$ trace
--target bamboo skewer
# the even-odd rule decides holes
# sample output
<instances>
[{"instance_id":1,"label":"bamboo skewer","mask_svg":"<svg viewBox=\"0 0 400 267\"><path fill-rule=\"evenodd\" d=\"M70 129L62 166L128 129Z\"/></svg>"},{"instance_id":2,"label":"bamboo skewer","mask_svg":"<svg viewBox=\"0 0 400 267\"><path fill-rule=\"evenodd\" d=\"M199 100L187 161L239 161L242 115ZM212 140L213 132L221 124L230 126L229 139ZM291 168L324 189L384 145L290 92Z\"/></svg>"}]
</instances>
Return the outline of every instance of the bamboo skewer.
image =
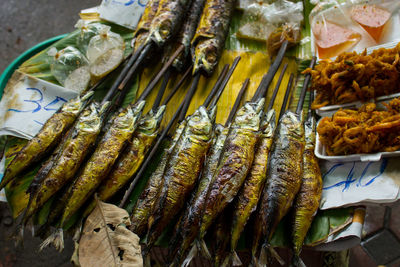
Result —
<instances>
[{"instance_id":1,"label":"bamboo skewer","mask_svg":"<svg viewBox=\"0 0 400 267\"><path fill-rule=\"evenodd\" d=\"M302 89L300 95L298 104L296 110L296 114L299 115L300 115L302 110L305 97L307 89L311 80L311 74L306 74ZM310 63L309 68L313 69L315 65L316 61L316 57L313 57Z\"/></svg>"},{"instance_id":2,"label":"bamboo skewer","mask_svg":"<svg viewBox=\"0 0 400 267\"><path fill-rule=\"evenodd\" d=\"M289 97L293 82L294 78L293 72L290 76L287 87L284 98L279 115L278 121L279 121L286 109L287 104Z\"/></svg>"},{"instance_id":3,"label":"bamboo skewer","mask_svg":"<svg viewBox=\"0 0 400 267\"><path fill-rule=\"evenodd\" d=\"M227 128L232 121L239 107L241 101L248 87L250 79L248 77L244 82L241 89L238 94L237 96L234 104L224 125Z\"/></svg>"},{"instance_id":4,"label":"bamboo skewer","mask_svg":"<svg viewBox=\"0 0 400 267\"><path fill-rule=\"evenodd\" d=\"M280 86L285 73L287 68L288 64L285 64L282 70L278 80L277 84L275 88L272 96L268 106L267 109L267 111L271 110L272 108L276 97Z\"/></svg>"}]
</instances>

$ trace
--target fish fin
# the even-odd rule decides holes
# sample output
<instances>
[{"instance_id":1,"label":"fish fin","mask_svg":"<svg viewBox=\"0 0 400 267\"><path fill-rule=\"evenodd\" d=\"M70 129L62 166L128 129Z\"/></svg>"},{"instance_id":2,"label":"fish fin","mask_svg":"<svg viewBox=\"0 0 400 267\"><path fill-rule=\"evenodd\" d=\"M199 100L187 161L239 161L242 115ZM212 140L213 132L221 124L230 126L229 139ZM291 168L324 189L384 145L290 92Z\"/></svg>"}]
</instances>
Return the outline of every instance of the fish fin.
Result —
<instances>
[{"instance_id":1,"label":"fish fin","mask_svg":"<svg viewBox=\"0 0 400 267\"><path fill-rule=\"evenodd\" d=\"M197 243L198 248L201 254L209 260L213 259L212 258L211 253L210 253L206 244L204 240L205 239L200 239L202 240L198 240Z\"/></svg>"},{"instance_id":2,"label":"fish fin","mask_svg":"<svg viewBox=\"0 0 400 267\"><path fill-rule=\"evenodd\" d=\"M295 255L292 257L292 261L291 265L297 267L306 267L305 263L302 260L299 256Z\"/></svg>"},{"instance_id":3,"label":"fish fin","mask_svg":"<svg viewBox=\"0 0 400 267\"><path fill-rule=\"evenodd\" d=\"M192 260L198 253L198 245L196 244L194 244L191 249L184 261L183 260L182 266L185 267L189 266L189 265Z\"/></svg>"},{"instance_id":4,"label":"fish fin","mask_svg":"<svg viewBox=\"0 0 400 267\"><path fill-rule=\"evenodd\" d=\"M61 228L59 228L54 232L47 238L41 243L39 250L41 251L45 248L52 244L60 253L64 248L63 229Z\"/></svg>"}]
</instances>

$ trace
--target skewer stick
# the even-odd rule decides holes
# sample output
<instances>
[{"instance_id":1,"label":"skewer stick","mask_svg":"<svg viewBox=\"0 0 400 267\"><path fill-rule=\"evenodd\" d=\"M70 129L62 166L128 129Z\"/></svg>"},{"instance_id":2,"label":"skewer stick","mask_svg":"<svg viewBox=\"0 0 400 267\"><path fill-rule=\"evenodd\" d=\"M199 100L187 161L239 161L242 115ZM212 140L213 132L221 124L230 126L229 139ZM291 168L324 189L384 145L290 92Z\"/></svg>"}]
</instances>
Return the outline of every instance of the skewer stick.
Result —
<instances>
[{"instance_id":1,"label":"skewer stick","mask_svg":"<svg viewBox=\"0 0 400 267\"><path fill-rule=\"evenodd\" d=\"M225 64L223 68L217 79L217 80L212 89L210 93L207 97L203 104L203 106L208 107L215 93L218 89L223 81L223 80L227 73L229 68L229 64Z\"/></svg>"},{"instance_id":2,"label":"skewer stick","mask_svg":"<svg viewBox=\"0 0 400 267\"><path fill-rule=\"evenodd\" d=\"M285 94L284 98L279 115L278 121L279 121L286 109L287 104L291 90L294 78L294 74L292 73L290 76L289 80Z\"/></svg>"},{"instance_id":3,"label":"skewer stick","mask_svg":"<svg viewBox=\"0 0 400 267\"><path fill-rule=\"evenodd\" d=\"M283 78L288 65L287 63L286 63L283 68L281 72L280 76L277 83L272 96L270 100L269 104L267 108L267 111L270 111L272 109L273 105L281 84Z\"/></svg>"},{"instance_id":4,"label":"skewer stick","mask_svg":"<svg viewBox=\"0 0 400 267\"><path fill-rule=\"evenodd\" d=\"M178 48L165 64L164 64L162 68L154 78L147 86L144 90L144 92L152 89L149 89L155 87L158 82L166 72L172 64L175 59L181 52L184 48L183 46L179 46ZM140 100L144 100L142 99L137 99Z\"/></svg>"},{"instance_id":5,"label":"skewer stick","mask_svg":"<svg viewBox=\"0 0 400 267\"><path fill-rule=\"evenodd\" d=\"M166 88L168 84L170 78L172 74L172 70L170 68L165 74L162 82L161 87L160 87L155 100L153 104L152 109L153 110L157 109L160 104Z\"/></svg>"},{"instance_id":6,"label":"skewer stick","mask_svg":"<svg viewBox=\"0 0 400 267\"><path fill-rule=\"evenodd\" d=\"M298 104L296 110L296 114L299 116L302 110L307 89L311 80L311 74L307 73L309 74L306 74L302 89L300 95ZM309 68L313 69L315 65L316 61L316 57L313 57L310 63Z\"/></svg>"},{"instance_id":7,"label":"skewer stick","mask_svg":"<svg viewBox=\"0 0 400 267\"><path fill-rule=\"evenodd\" d=\"M186 113L187 110L190 104L192 98L198 86L199 81L201 76L200 73L197 73L194 77L190 88L186 97L183 103L183 107L180 114L178 118L178 121L180 121L184 120Z\"/></svg>"},{"instance_id":8,"label":"skewer stick","mask_svg":"<svg viewBox=\"0 0 400 267\"><path fill-rule=\"evenodd\" d=\"M139 179L143 174L148 165L151 161L154 155L157 151L163 140L166 136L168 132L171 128L180 114L182 113L186 114L186 110L183 110L185 102L190 102L194 93L190 91L188 91L185 98L180 105L174 114L172 118L168 124L162 132L160 136L155 144L138 171L134 177L128 189L125 193L123 198L119 206L119 207L123 208L136 185ZM192 90L196 90L198 88L194 87L193 86Z\"/></svg>"},{"instance_id":9,"label":"skewer stick","mask_svg":"<svg viewBox=\"0 0 400 267\"><path fill-rule=\"evenodd\" d=\"M311 119L312 116L314 116L314 111L315 110L311 109L311 105L314 99L314 92L311 90L309 94L309 104L307 116L307 121Z\"/></svg>"},{"instance_id":10,"label":"skewer stick","mask_svg":"<svg viewBox=\"0 0 400 267\"><path fill-rule=\"evenodd\" d=\"M258 88L251 101L253 101L253 102L258 99L263 95L265 95L264 91L268 90L268 88L272 81L282 62L286 51L288 46L288 42L286 39L282 44L282 45L274 61L270 67L266 75L265 74Z\"/></svg>"},{"instance_id":11,"label":"skewer stick","mask_svg":"<svg viewBox=\"0 0 400 267\"><path fill-rule=\"evenodd\" d=\"M215 96L210 106L212 108L216 105L221 95L230 79L239 62L241 58L240 56L239 56L235 58L231 68L229 70L223 81L220 86L219 90L217 91Z\"/></svg>"},{"instance_id":12,"label":"skewer stick","mask_svg":"<svg viewBox=\"0 0 400 267\"><path fill-rule=\"evenodd\" d=\"M140 46L132 55L118 76L104 98L101 104L103 104L111 99L118 87L121 83L129 71L132 66L134 64L141 53L143 49L143 46Z\"/></svg>"},{"instance_id":13,"label":"skewer stick","mask_svg":"<svg viewBox=\"0 0 400 267\"><path fill-rule=\"evenodd\" d=\"M224 126L226 127L230 126L229 125L232 121L234 117L242 99L248 87L250 79L248 77L244 82L241 89L238 94L236 98L235 102L232 108L226 121Z\"/></svg>"},{"instance_id":14,"label":"skewer stick","mask_svg":"<svg viewBox=\"0 0 400 267\"><path fill-rule=\"evenodd\" d=\"M164 100L162 104L162 105L166 105L175 94L182 85L190 73L192 69L192 64L187 70L182 77L178 82L175 87L174 87L170 93Z\"/></svg>"}]
</instances>

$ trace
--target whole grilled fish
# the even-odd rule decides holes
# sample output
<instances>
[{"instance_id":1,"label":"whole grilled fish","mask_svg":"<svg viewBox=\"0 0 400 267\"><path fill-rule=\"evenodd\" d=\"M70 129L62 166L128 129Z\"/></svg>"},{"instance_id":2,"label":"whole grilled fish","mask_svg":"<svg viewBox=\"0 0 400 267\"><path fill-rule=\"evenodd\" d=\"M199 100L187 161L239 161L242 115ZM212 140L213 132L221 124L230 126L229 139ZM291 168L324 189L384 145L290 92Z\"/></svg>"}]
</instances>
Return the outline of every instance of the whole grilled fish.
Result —
<instances>
[{"instance_id":1,"label":"whole grilled fish","mask_svg":"<svg viewBox=\"0 0 400 267\"><path fill-rule=\"evenodd\" d=\"M134 52L140 46L145 44L146 41L148 37L151 25L152 22L157 12L159 5L160 0L149 0L146 5L145 9L137 25L136 30L134 34L135 41L134 44Z\"/></svg>"},{"instance_id":2,"label":"whole grilled fish","mask_svg":"<svg viewBox=\"0 0 400 267\"><path fill-rule=\"evenodd\" d=\"M170 43L170 45L167 49L169 52L169 54L174 53L178 48L181 44L184 48L184 49L175 59L171 65L179 71L182 71L184 67L188 60L190 53L191 42L194 36L198 24L200 19L201 13L204 7L205 0L192 0L190 6L187 18L186 17L182 27L177 36L176 40Z\"/></svg>"},{"instance_id":3,"label":"whole grilled fish","mask_svg":"<svg viewBox=\"0 0 400 267\"><path fill-rule=\"evenodd\" d=\"M231 252L229 261L236 266L241 264L237 261L238 257L235 250L239 239L251 214L255 211L263 189L267 176L267 165L269 152L271 148L275 129L275 110L270 110L265 116L261 126L262 132L258 145L257 143L253 164L247 177L235 201L233 211L230 246Z\"/></svg>"},{"instance_id":4,"label":"whole grilled fish","mask_svg":"<svg viewBox=\"0 0 400 267\"><path fill-rule=\"evenodd\" d=\"M202 217L201 226L199 236L202 239L213 222L217 217L234 198L237 194L243 183L251 167L253 160L255 146L259 138L259 134L262 111L264 104L263 98L256 102L249 102L239 109L231 126L229 134L225 142L223 152L217 170L214 175L212 184L206 198L204 213Z\"/></svg>"},{"instance_id":5,"label":"whole grilled fish","mask_svg":"<svg viewBox=\"0 0 400 267\"><path fill-rule=\"evenodd\" d=\"M180 211L183 207L185 202L192 191L198 179L206 154L211 143L212 135L212 131L216 113L215 107L209 112L205 107L201 106L187 119L187 126L171 154L170 159L167 163L164 175L164 182L160 197L155 206L157 210L151 215L153 224L149 226L147 241L147 249L151 248L154 243L161 234L167 225Z\"/></svg>"},{"instance_id":6,"label":"whole grilled fish","mask_svg":"<svg viewBox=\"0 0 400 267\"><path fill-rule=\"evenodd\" d=\"M170 259L174 258L174 262L175 266L180 266L181 262L184 258L186 253L190 246L197 236L200 228L200 222L205 203L208 190L217 167L228 132L229 128L226 128L218 123L215 127L213 140L210 149L206 158L206 162L199 181L196 190L182 216L180 222L175 229L175 234L171 240L169 248L170 248L169 257Z\"/></svg>"},{"instance_id":7,"label":"whole grilled fish","mask_svg":"<svg viewBox=\"0 0 400 267\"><path fill-rule=\"evenodd\" d=\"M98 188L97 193L98 198L102 201L107 201L127 183L133 176L141 165L150 148L153 146L159 131L159 126L164 114L165 106L161 106L156 111L150 110L146 115L142 117L130 143L122 153L118 160L115 164L109 175ZM83 216L86 217L93 210L96 205L96 201L94 199L86 209Z\"/></svg>"},{"instance_id":8,"label":"whole grilled fish","mask_svg":"<svg viewBox=\"0 0 400 267\"><path fill-rule=\"evenodd\" d=\"M209 75L212 73L222 52L228 32L230 23L233 13L235 0L210 0L206 2L200 21L200 22L192 41L191 53L194 65L193 70L193 74L201 70L202 70Z\"/></svg>"},{"instance_id":9,"label":"whole grilled fish","mask_svg":"<svg viewBox=\"0 0 400 267\"><path fill-rule=\"evenodd\" d=\"M314 153L315 145L315 119L311 117L305 122L305 147L303 159L303 180L299 192L294 201L294 213L292 235L292 241L294 254L293 263L297 266L300 259L299 257L304 240L319 206L322 192L322 177L317 158L316 158Z\"/></svg>"},{"instance_id":10,"label":"whole grilled fish","mask_svg":"<svg viewBox=\"0 0 400 267\"><path fill-rule=\"evenodd\" d=\"M167 148L165 148L161 161L154 172L149 179L145 187L135 205L132 212L131 217L131 223L130 230L136 234L140 237L142 237L146 234L148 227L149 223L149 219L154 209L154 206L160 195L161 189L163 186L164 181L163 177L166 164L169 160L171 152L180 138L187 124L187 120L183 120L179 125L173 137L171 142Z\"/></svg>"},{"instance_id":11,"label":"whole grilled fish","mask_svg":"<svg viewBox=\"0 0 400 267\"><path fill-rule=\"evenodd\" d=\"M116 160L131 138L136 128L144 106L146 101L142 101L138 103L129 105L127 108L122 109L117 116L115 116L109 129L102 138L93 154L91 156L71 187L70 194L66 203L65 208L61 217L60 227L63 227L65 222L78 210L93 193L102 181L108 174Z\"/></svg>"},{"instance_id":12,"label":"whole grilled fish","mask_svg":"<svg viewBox=\"0 0 400 267\"><path fill-rule=\"evenodd\" d=\"M270 248L269 243L275 230L282 218L286 215L293 203L295 197L300 188L302 180L303 170L304 134L304 126L299 116L289 110L284 113L279 122L270 154L267 170L267 181L264 189L263 198L260 204L260 211L264 240L263 248ZM261 255L261 264L266 264L266 258Z\"/></svg>"},{"instance_id":13,"label":"whole grilled fish","mask_svg":"<svg viewBox=\"0 0 400 267\"><path fill-rule=\"evenodd\" d=\"M187 9L190 0L160 0L158 9L150 28L149 39L153 41L158 47L162 47L165 43L168 40L177 32L183 18Z\"/></svg>"},{"instance_id":14,"label":"whole grilled fish","mask_svg":"<svg viewBox=\"0 0 400 267\"><path fill-rule=\"evenodd\" d=\"M6 185L15 177L29 168L35 163L39 162L46 156L51 153L61 140L63 136L72 125L84 107L89 98L93 95L92 90L83 96L72 99L66 103L55 113L48 119L36 136L29 141L27 143L16 155L7 167L2 180L0 183L0 190Z\"/></svg>"},{"instance_id":15,"label":"whole grilled fish","mask_svg":"<svg viewBox=\"0 0 400 267\"><path fill-rule=\"evenodd\" d=\"M31 191L31 199L24 216L26 220L52 196L56 193L67 183L73 178L87 154L93 146L100 131L104 118L104 114L110 104L108 103L101 106L97 103L91 103L80 115L73 129L71 129L68 135L59 146L56 150L60 151L38 171L38 176L44 176L40 179L38 189Z\"/></svg>"}]
</instances>

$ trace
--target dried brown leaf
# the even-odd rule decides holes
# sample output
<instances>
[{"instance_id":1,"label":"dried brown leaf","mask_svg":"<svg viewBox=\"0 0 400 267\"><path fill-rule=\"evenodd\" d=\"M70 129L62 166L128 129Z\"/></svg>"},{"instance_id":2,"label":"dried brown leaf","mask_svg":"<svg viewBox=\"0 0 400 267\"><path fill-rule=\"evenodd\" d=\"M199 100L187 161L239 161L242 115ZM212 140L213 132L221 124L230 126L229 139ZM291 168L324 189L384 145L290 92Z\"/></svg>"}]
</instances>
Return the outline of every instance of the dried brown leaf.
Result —
<instances>
[{"instance_id":1,"label":"dried brown leaf","mask_svg":"<svg viewBox=\"0 0 400 267\"><path fill-rule=\"evenodd\" d=\"M125 227L131 224L128 213L124 210L114 205L102 202L97 199L97 205L94 211L88 217L85 223L79 243L79 262L82 267L101 266L113 266L134 267L143 266L143 262L141 254L140 240L138 236L130 231Z\"/></svg>"}]
</instances>

